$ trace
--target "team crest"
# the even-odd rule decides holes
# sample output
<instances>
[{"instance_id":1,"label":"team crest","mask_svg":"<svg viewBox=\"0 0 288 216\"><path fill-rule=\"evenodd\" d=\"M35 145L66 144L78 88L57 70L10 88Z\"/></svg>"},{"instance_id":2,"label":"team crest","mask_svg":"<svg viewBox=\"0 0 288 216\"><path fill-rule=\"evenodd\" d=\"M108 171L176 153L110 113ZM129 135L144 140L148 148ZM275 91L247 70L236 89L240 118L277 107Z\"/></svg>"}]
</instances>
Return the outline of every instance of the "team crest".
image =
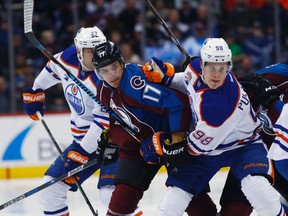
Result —
<instances>
[{"instance_id":1,"label":"team crest","mask_svg":"<svg viewBox=\"0 0 288 216\"><path fill-rule=\"evenodd\" d=\"M72 83L68 85L67 86L65 90L65 95L67 99L67 101L73 108L77 113L77 114L82 115L85 111L85 107L84 105L82 93L77 85L73 83Z\"/></svg>"}]
</instances>

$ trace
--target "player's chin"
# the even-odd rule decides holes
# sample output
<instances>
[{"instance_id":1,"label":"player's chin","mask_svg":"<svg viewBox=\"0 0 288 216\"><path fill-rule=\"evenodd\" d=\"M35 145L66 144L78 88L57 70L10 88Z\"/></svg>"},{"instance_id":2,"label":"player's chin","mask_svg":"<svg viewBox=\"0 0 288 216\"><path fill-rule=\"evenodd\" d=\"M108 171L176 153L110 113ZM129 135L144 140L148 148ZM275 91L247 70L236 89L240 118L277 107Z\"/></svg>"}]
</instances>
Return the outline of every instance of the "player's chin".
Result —
<instances>
[{"instance_id":1,"label":"player's chin","mask_svg":"<svg viewBox=\"0 0 288 216\"><path fill-rule=\"evenodd\" d=\"M117 80L110 81L109 84L111 86L115 88L120 86L120 79L115 79Z\"/></svg>"},{"instance_id":2,"label":"player's chin","mask_svg":"<svg viewBox=\"0 0 288 216\"><path fill-rule=\"evenodd\" d=\"M218 89L216 88L220 87L220 83L211 83L208 85L210 89Z\"/></svg>"},{"instance_id":3,"label":"player's chin","mask_svg":"<svg viewBox=\"0 0 288 216\"><path fill-rule=\"evenodd\" d=\"M223 83L223 81L221 80L210 80L209 84L207 85L212 89L216 89L220 87Z\"/></svg>"}]
</instances>

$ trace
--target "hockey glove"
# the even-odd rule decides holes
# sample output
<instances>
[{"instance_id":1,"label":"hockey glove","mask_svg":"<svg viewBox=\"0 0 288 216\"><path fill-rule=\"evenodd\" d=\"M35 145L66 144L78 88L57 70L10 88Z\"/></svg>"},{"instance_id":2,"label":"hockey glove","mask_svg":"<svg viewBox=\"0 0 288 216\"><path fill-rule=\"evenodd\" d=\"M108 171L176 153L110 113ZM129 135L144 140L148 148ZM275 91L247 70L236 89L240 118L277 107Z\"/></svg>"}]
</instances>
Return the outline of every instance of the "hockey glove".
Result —
<instances>
[{"instance_id":1,"label":"hockey glove","mask_svg":"<svg viewBox=\"0 0 288 216\"><path fill-rule=\"evenodd\" d=\"M152 137L142 141L141 143L140 152L145 162L149 164L155 164L160 163L161 159L162 154L163 156L162 144L161 142L156 140L157 139L157 135L156 137L155 134Z\"/></svg>"},{"instance_id":2,"label":"hockey glove","mask_svg":"<svg viewBox=\"0 0 288 216\"><path fill-rule=\"evenodd\" d=\"M164 161L168 166L170 164L174 166L178 166L184 163L188 159L189 155L188 151L186 149L187 142L186 140L179 142L171 144L171 140L170 142L171 137L169 134L162 132L157 132L150 138L150 142L149 144L149 139L142 142L141 151L145 161L151 162L149 163L156 162L160 163L160 155L161 157L163 154ZM151 151L146 152L142 151L147 149ZM149 148L148 148L144 146L149 146ZM146 154L146 160L144 156L145 156ZM154 158L152 157L155 156Z\"/></svg>"},{"instance_id":3,"label":"hockey glove","mask_svg":"<svg viewBox=\"0 0 288 216\"><path fill-rule=\"evenodd\" d=\"M74 169L79 166L85 164L89 161L89 158L90 154L83 149L79 144L75 143L71 145L64 151L68 153L66 154L64 154L65 159L65 163L64 166L65 172L69 172L70 170ZM73 178L71 177L68 178L63 181L68 184L75 184L75 182ZM75 177L77 178L75 179L80 180L80 177L78 176Z\"/></svg>"},{"instance_id":4,"label":"hockey glove","mask_svg":"<svg viewBox=\"0 0 288 216\"><path fill-rule=\"evenodd\" d=\"M268 108L271 104L280 98L280 92L276 86L275 86L269 81L260 75L256 74L247 76L244 77L239 79L239 81L243 87L250 97L251 103L257 105L261 104L264 108Z\"/></svg>"},{"instance_id":5,"label":"hockey glove","mask_svg":"<svg viewBox=\"0 0 288 216\"><path fill-rule=\"evenodd\" d=\"M171 83L175 73L175 70L173 65L169 63L165 62L165 63L162 61L154 57L152 57L150 62L145 63L144 68L143 66L143 71L147 79L151 82L157 83L161 83L167 86L169 86Z\"/></svg>"},{"instance_id":6,"label":"hockey glove","mask_svg":"<svg viewBox=\"0 0 288 216\"><path fill-rule=\"evenodd\" d=\"M108 135L109 129L105 129L102 133L99 140L98 141L98 146L96 152L97 161L99 164L108 165L113 163L117 160L119 156L119 152L118 147L117 145L110 142L109 143Z\"/></svg>"},{"instance_id":7,"label":"hockey glove","mask_svg":"<svg viewBox=\"0 0 288 216\"><path fill-rule=\"evenodd\" d=\"M45 94L43 90L41 89L34 90L30 88L25 88L23 91L23 97L24 109L31 119L35 120L39 120L38 116L36 114L37 111L39 111L43 117L45 109Z\"/></svg>"}]
</instances>

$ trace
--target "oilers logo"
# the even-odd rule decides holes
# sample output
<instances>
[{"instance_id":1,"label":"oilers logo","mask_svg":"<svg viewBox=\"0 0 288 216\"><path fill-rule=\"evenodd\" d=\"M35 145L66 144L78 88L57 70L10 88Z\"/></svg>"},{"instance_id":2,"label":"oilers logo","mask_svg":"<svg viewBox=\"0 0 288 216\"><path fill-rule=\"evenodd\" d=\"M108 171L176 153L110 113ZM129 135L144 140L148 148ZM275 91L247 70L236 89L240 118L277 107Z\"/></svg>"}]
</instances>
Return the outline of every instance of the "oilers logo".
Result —
<instances>
[{"instance_id":1,"label":"oilers logo","mask_svg":"<svg viewBox=\"0 0 288 216\"><path fill-rule=\"evenodd\" d=\"M85 111L85 107L84 105L82 93L78 86L76 84L72 83L68 85L67 86L65 90L65 95L67 99L67 101L72 108L76 111L78 115L82 115Z\"/></svg>"}]
</instances>

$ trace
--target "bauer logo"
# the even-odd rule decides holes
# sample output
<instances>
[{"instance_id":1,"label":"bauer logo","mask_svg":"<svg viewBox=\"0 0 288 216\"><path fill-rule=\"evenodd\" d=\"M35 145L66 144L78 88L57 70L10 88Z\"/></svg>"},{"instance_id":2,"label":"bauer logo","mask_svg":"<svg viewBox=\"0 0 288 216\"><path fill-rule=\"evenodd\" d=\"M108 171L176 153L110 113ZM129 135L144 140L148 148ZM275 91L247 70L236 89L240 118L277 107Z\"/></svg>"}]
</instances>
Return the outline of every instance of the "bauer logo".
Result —
<instances>
[{"instance_id":1,"label":"bauer logo","mask_svg":"<svg viewBox=\"0 0 288 216\"><path fill-rule=\"evenodd\" d=\"M85 108L83 100L82 92L81 91L77 85L73 83L72 83L68 85L67 86L65 90L65 95L67 99L67 101L73 108L77 113L77 114L81 115L85 112Z\"/></svg>"}]
</instances>

